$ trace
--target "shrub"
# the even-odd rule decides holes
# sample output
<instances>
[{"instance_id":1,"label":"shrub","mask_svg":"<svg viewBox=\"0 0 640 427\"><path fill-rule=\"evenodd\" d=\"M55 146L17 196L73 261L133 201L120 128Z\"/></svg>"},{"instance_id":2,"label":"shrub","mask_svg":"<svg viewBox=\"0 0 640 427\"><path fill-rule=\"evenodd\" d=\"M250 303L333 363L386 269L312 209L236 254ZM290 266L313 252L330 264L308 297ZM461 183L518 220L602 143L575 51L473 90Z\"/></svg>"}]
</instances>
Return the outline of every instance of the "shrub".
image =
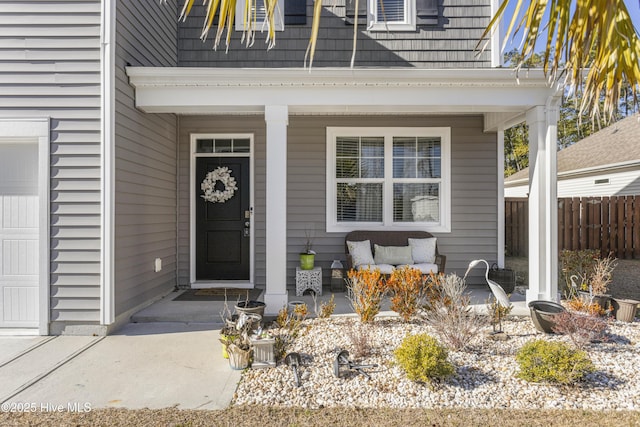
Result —
<instances>
[{"instance_id":1,"label":"shrub","mask_svg":"<svg viewBox=\"0 0 640 427\"><path fill-rule=\"evenodd\" d=\"M381 301L384 294L384 286L379 269L364 269L362 270L351 270L348 272L347 289L347 295L354 310L359 316L361 321L365 323L372 322L380 310Z\"/></svg>"},{"instance_id":2,"label":"shrub","mask_svg":"<svg viewBox=\"0 0 640 427\"><path fill-rule=\"evenodd\" d=\"M568 308L574 311L585 313L592 316L605 316L606 312L605 308L601 307L597 302L588 303L577 297L575 297L568 300L566 304Z\"/></svg>"},{"instance_id":3,"label":"shrub","mask_svg":"<svg viewBox=\"0 0 640 427\"><path fill-rule=\"evenodd\" d=\"M332 294L329 300L330 301L322 302L320 305L319 313L316 315L320 318L328 318L334 313L336 306L334 294Z\"/></svg>"},{"instance_id":4,"label":"shrub","mask_svg":"<svg viewBox=\"0 0 640 427\"><path fill-rule=\"evenodd\" d=\"M344 330L351 343L351 352L354 357L360 359L369 355L371 350L371 342L373 342L371 332L372 325L365 323L353 322Z\"/></svg>"},{"instance_id":5,"label":"shrub","mask_svg":"<svg viewBox=\"0 0 640 427\"><path fill-rule=\"evenodd\" d=\"M408 321L416 312L420 303L423 299L425 291L425 279L420 270L405 266L406 267L394 270L386 282L388 290L392 293L391 300L391 309L399 314L404 321Z\"/></svg>"},{"instance_id":6,"label":"shrub","mask_svg":"<svg viewBox=\"0 0 640 427\"><path fill-rule=\"evenodd\" d=\"M518 377L530 382L546 382L564 384L571 384L583 378L586 374L594 371L594 366L584 351L574 349L562 342L551 342L540 339L528 342L517 352L516 359L520 368Z\"/></svg>"},{"instance_id":7,"label":"shrub","mask_svg":"<svg viewBox=\"0 0 640 427\"><path fill-rule=\"evenodd\" d=\"M568 312L562 312L553 317L555 325L552 330L556 333L566 335L578 349L582 349L591 342L598 341L602 341L606 340L607 323L604 319L592 315L584 314L579 314Z\"/></svg>"},{"instance_id":8,"label":"shrub","mask_svg":"<svg viewBox=\"0 0 640 427\"><path fill-rule=\"evenodd\" d=\"M302 324L303 318L296 312L290 314L285 306L279 311L275 321L275 328L270 331L275 339L274 351L277 359L283 358L289 348L293 343L302 329ZM304 311L306 311L306 304L301 304L295 306L296 310L300 306L304 305Z\"/></svg>"},{"instance_id":9,"label":"shrub","mask_svg":"<svg viewBox=\"0 0 640 427\"><path fill-rule=\"evenodd\" d=\"M434 338L426 334L419 334L405 337L400 346L394 352L397 363L401 366L406 373L408 378L413 381L424 382L439 378L446 378L454 373L454 366L447 360L448 354L447 349L443 346Z\"/></svg>"},{"instance_id":10,"label":"shrub","mask_svg":"<svg viewBox=\"0 0 640 427\"><path fill-rule=\"evenodd\" d=\"M470 303L470 295L466 291L466 287L462 278L454 274L434 276L436 280L435 285L439 290L428 305L423 313L425 320L432 326L443 342L447 344L451 349L458 350L464 349L486 324L487 320L485 316L482 316L471 310Z\"/></svg>"}]
</instances>

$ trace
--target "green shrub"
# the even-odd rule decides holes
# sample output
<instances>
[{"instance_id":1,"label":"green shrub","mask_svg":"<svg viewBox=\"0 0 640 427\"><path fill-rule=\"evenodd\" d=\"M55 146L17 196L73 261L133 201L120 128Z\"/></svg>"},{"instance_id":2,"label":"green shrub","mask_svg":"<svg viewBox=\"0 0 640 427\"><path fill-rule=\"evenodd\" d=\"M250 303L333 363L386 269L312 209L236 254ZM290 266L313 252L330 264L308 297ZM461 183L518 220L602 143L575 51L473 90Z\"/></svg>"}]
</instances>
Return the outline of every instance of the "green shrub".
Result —
<instances>
[{"instance_id":1,"label":"green shrub","mask_svg":"<svg viewBox=\"0 0 640 427\"><path fill-rule=\"evenodd\" d=\"M584 351L577 350L562 342L551 342L540 339L528 342L517 352L516 359L520 368L518 377L530 382L545 382L565 384L570 384L582 379L586 374L594 371L594 366Z\"/></svg>"},{"instance_id":2,"label":"green shrub","mask_svg":"<svg viewBox=\"0 0 640 427\"><path fill-rule=\"evenodd\" d=\"M406 337L398 348L394 352L397 362L405 371L409 379L413 381L426 382L436 378L444 378L454 373L454 367L451 363L447 361L448 352L446 348L439 343L435 338L425 334L419 334Z\"/></svg>"}]
</instances>

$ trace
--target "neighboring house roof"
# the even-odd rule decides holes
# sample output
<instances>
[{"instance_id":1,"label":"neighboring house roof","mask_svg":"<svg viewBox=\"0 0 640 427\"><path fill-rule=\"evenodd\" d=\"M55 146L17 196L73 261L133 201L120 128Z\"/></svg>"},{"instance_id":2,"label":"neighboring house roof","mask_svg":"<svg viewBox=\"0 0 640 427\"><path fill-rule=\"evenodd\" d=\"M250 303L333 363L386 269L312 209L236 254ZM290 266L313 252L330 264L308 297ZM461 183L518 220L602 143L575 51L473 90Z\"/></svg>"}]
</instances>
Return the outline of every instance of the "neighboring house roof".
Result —
<instances>
[{"instance_id":1,"label":"neighboring house roof","mask_svg":"<svg viewBox=\"0 0 640 427\"><path fill-rule=\"evenodd\" d=\"M636 162L640 162L640 115L634 114L607 127L558 152L557 157L557 170L559 176L585 170L606 169ZM529 173L529 168L525 168L505 179L505 185L509 184L514 185L528 181Z\"/></svg>"}]
</instances>

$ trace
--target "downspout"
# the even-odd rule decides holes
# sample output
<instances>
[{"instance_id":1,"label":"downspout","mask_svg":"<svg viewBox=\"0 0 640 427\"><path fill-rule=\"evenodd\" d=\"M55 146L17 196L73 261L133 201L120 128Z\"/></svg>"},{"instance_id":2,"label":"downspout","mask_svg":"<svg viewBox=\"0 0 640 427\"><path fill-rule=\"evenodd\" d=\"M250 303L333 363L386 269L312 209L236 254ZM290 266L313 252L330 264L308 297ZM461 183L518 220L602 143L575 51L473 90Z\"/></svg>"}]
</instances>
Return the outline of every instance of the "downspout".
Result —
<instances>
[{"instance_id":1,"label":"downspout","mask_svg":"<svg viewBox=\"0 0 640 427\"><path fill-rule=\"evenodd\" d=\"M502 39L503 25L501 19L500 21L491 34L491 40L490 44L491 52L491 67L495 68L503 66L504 64L502 52ZM502 0L491 0L491 17L493 17L499 8Z\"/></svg>"},{"instance_id":2,"label":"downspout","mask_svg":"<svg viewBox=\"0 0 640 427\"><path fill-rule=\"evenodd\" d=\"M114 106L115 100L114 79L115 49L114 45L115 33L115 7L116 1L102 0L101 5L100 63L101 123L100 127L101 139L101 267L100 294L100 325L109 325L115 321L114 258L114 174L115 110Z\"/></svg>"}]
</instances>

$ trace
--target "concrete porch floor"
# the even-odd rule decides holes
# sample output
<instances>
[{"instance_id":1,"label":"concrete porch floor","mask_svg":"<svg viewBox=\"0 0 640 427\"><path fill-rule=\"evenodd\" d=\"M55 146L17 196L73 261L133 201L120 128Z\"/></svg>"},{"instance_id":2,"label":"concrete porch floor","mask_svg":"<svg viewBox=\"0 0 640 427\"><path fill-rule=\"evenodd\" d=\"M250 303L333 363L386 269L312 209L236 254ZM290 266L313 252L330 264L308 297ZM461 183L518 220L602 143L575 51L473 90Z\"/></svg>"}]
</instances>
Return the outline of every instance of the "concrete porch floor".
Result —
<instances>
[{"instance_id":1,"label":"concrete porch floor","mask_svg":"<svg viewBox=\"0 0 640 427\"><path fill-rule=\"evenodd\" d=\"M222 315L224 308L224 301L174 301L174 299L184 291L180 290L169 293L160 300L136 313L129 319L133 323L160 322L206 323L222 325ZM486 313L486 302L491 294L487 286L473 286L469 288L471 295L471 303L474 310ZM334 292L336 307L333 315L340 316L355 315L347 298L346 292ZM515 292L510 297L513 307L511 315L524 316L529 316L529 311L525 301L525 295ZM304 301L309 308L310 316L315 317L313 297L308 293L300 297L295 296L295 290L290 289L288 301ZM380 315L385 316L394 316L397 314L389 309L390 302L388 298L384 298ZM329 286L324 286L322 295L317 296L317 305L324 301L328 301L331 295ZM229 300L228 305L229 309L233 312L235 301ZM257 300L263 300L263 292Z\"/></svg>"}]
</instances>

